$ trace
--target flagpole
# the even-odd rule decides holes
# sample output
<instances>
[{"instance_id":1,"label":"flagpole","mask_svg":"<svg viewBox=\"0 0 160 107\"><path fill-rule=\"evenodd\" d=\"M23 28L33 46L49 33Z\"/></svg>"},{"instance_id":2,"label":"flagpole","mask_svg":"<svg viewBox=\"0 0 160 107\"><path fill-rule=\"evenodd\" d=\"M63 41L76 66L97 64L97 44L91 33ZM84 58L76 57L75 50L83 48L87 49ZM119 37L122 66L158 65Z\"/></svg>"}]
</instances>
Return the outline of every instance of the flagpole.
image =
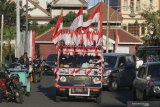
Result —
<instances>
[{"instance_id":1,"label":"flagpole","mask_svg":"<svg viewBox=\"0 0 160 107\"><path fill-rule=\"evenodd\" d=\"M109 49L108 50L109 46L109 25L110 17L109 19L110 15L109 17L110 13L109 9L110 5L110 0L108 0L107 4L108 3L107 9L108 7L107 16L107 22L106 26L107 24L106 29L106 40L107 38L106 43L106 53L108 53Z\"/></svg>"},{"instance_id":2,"label":"flagpole","mask_svg":"<svg viewBox=\"0 0 160 107\"><path fill-rule=\"evenodd\" d=\"M1 65L3 61L3 54L2 56L3 52L3 32L4 20L4 15L2 13L1 18Z\"/></svg>"}]
</instances>

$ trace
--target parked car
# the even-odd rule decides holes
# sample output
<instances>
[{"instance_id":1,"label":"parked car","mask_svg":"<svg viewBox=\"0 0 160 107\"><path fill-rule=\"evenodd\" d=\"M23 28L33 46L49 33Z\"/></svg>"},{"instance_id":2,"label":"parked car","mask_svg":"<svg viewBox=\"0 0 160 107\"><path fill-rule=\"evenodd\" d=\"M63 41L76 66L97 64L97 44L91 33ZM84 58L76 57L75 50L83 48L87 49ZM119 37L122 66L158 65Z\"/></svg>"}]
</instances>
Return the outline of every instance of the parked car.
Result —
<instances>
[{"instance_id":1,"label":"parked car","mask_svg":"<svg viewBox=\"0 0 160 107\"><path fill-rule=\"evenodd\" d=\"M57 56L56 54L49 54L45 62L44 68L44 72L48 74L52 74L55 67L56 66Z\"/></svg>"},{"instance_id":2,"label":"parked car","mask_svg":"<svg viewBox=\"0 0 160 107\"><path fill-rule=\"evenodd\" d=\"M137 75L133 83L133 95L135 100L147 100L151 98L152 97L159 97L160 99L160 62L148 62L146 63L145 63L141 66L139 68L137 72Z\"/></svg>"},{"instance_id":3,"label":"parked car","mask_svg":"<svg viewBox=\"0 0 160 107\"><path fill-rule=\"evenodd\" d=\"M132 84L134 79L136 76L136 67L135 62L132 55L124 53L105 53L104 56L104 63L105 67L103 75L104 76L103 87L105 87L111 90L116 90L120 87L128 87L132 88Z\"/></svg>"}]
</instances>

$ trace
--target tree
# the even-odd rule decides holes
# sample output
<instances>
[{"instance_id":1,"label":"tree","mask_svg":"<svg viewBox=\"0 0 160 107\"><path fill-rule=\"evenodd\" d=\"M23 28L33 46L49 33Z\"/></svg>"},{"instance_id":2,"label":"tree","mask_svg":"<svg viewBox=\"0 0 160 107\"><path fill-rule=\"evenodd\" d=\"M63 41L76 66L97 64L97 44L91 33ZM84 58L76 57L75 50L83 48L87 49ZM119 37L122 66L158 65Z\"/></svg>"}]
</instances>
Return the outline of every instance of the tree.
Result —
<instances>
[{"instance_id":1,"label":"tree","mask_svg":"<svg viewBox=\"0 0 160 107\"><path fill-rule=\"evenodd\" d=\"M16 21L16 6L15 2L14 2L10 0L0 0L0 8L1 6L0 11L0 15L3 14L4 16L4 25L11 26L15 25Z\"/></svg>"},{"instance_id":2,"label":"tree","mask_svg":"<svg viewBox=\"0 0 160 107\"><path fill-rule=\"evenodd\" d=\"M14 48L12 46L11 41L15 39L16 33L16 27L15 26L11 26L9 27L5 27L4 32L4 39L6 43L5 47L4 45L4 50L3 50L5 54L4 55L5 59L6 57L8 61L11 60L11 54L12 56L14 52Z\"/></svg>"},{"instance_id":3,"label":"tree","mask_svg":"<svg viewBox=\"0 0 160 107\"><path fill-rule=\"evenodd\" d=\"M159 9L158 11L153 11L153 8L147 8L149 9L145 9L142 14L142 15L145 20L145 24L147 27L147 32L148 30L147 35L142 39L144 39L146 44L149 45L160 45L160 13Z\"/></svg>"}]
</instances>

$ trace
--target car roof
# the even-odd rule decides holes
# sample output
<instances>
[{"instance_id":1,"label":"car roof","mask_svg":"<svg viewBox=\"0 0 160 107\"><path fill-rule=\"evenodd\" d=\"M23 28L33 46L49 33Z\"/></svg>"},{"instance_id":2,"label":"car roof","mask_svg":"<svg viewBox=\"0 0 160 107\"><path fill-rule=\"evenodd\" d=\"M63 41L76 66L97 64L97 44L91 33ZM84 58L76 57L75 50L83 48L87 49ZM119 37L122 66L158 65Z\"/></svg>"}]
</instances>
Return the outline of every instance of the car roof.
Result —
<instances>
[{"instance_id":1,"label":"car roof","mask_svg":"<svg viewBox=\"0 0 160 107\"><path fill-rule=\"evenodd\" d=\"M130 54L126 53L105 53L102 55L107 56L130 56Z\"/></svg>"},{"instance_id":2,"label":"car roof","mask_svg":"<svg viewBox=\"0 0 160 107\"><path fill-rule=\"evenodd\" d=\"M144 66L151 65L157 65L158 64L159 66L160 62L147 62L143 64Z\"/></svg>"}]
</instances>

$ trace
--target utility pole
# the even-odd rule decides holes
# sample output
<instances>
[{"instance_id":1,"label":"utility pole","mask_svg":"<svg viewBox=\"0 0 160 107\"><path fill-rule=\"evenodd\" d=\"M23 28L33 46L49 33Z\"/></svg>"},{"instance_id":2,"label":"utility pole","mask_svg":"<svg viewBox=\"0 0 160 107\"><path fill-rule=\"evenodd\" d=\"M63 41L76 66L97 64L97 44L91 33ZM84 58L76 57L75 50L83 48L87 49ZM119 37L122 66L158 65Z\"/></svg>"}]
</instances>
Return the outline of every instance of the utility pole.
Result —
<instances>
[{"instance_id":1,"label":"utility pole","mask_svg":"<svg viewBox=\"0 0 160 107\"><path fill-rule=\"evenodd\" d=\"M108 7L107 12L107 22L106 26L107 24L106 29L106 43L107 41L106 46L106 53L108 53L109 48L108 50L109 46L109 29L110 15L110 10L109 12L110 4L110 0L108 0L107 3L107 9Z\"/></svg>"},{"instance_id":2,"label":"utility pole","mask_svg":"<svg viewBox=\"0 0 160 107\"><path fill-rule=\"evenodd\" d=\"M28 34L28 0L26 0L26 26L25 37L24 50L26 53L27 51L27 40L28 36L27 38Z\"/></svg>"},{"instance_id":3,"label":"utility pole","mask_svg":"<svg viewBox=\"0 0 160 107\"><path fill-rule=\"evenodd\" d=\"M19 0L16 0L16 37L15 50L15 57L19 58L20 56L20 9L19 5L20 7Z\"/></svg>"},{"instance_id":4,"label":"utility pole","mask_svg":"<svg viewBox=\"0 0 160 107\"><path fill-rule=\"evenodd\" d=\"M4 19L4 15L2 13L1 18L1 65L3 61L2 57L3 59L3 54L2 56L3 52L3 31Z\"/></svg>"}]
</instances>

